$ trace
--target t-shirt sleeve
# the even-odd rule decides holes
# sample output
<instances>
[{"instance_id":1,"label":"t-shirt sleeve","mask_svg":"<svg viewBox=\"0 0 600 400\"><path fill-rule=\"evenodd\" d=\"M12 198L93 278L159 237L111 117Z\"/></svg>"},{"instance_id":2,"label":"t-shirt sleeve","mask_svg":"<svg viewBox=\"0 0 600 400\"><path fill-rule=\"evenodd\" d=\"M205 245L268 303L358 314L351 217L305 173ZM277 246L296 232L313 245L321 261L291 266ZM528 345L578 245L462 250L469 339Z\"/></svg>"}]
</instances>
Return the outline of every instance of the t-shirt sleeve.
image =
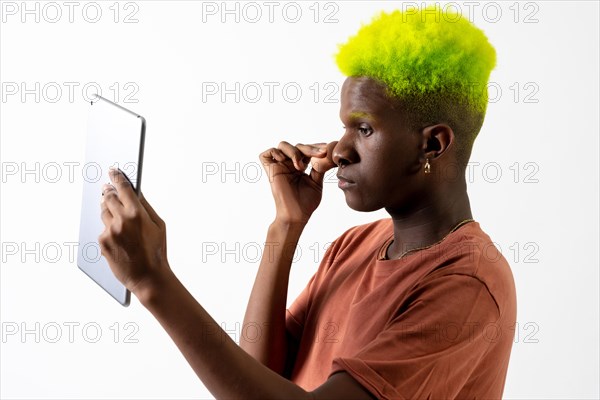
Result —
<instances>
[{"instance_id":1,"label":"t-shirt sleeve","mask_svg":"<svg viewBox=\"0 0 600 400\"><path fill-rule=\"evenodd\" d=\"M407 301L403 303L377 338L357 352L333 359L332 374L341 371L347 372L363 386L380 399L455 398L494 339L495 332L494 327L500 316L498 307L488 289L482 281L470 275L450 274L428 279L412 291Z\"/></svg>"}]
</instances>

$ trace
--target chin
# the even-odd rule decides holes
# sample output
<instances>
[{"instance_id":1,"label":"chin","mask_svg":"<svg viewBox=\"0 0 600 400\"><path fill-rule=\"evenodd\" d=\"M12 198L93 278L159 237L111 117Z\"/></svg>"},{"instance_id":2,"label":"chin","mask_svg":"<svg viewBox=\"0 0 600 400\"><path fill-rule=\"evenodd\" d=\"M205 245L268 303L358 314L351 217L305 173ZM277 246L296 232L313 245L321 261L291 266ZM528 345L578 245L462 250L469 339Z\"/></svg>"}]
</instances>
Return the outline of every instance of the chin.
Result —
<instances>
[{"instance_id":1,"label":"chin","mask_svg":"<svg viewBox=\"0 0 600 400\"><path fill-rule=\"evenodd\" d=\"M383 205L378 205L371 203L366 203L358 199L354 198L350 198L346 194L346 202L348 206L352 209L356 211L363 212L372 212L377 211L383 208Z\"/></svg>"}]
</instances>

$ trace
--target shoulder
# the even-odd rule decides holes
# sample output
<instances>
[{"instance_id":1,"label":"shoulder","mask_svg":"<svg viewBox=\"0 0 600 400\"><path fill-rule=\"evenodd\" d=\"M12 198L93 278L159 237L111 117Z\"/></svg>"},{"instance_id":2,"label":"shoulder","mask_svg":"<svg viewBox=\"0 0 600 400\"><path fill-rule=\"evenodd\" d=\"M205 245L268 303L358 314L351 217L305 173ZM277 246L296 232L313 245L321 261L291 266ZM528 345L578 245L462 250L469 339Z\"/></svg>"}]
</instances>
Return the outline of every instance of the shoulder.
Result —
<instances>
[{"instance_id":1,"label":"shoulder","mask_svg":"<svg viewBox=\"0 0 600 400\"><path fill-rule=\"evenodd\" d=\"M350 261L355 265L359 259L363 261L375 257L378 251L386 240L393 236L393 226L391 218L384 218L375 221L350 227L334 240L328 248L323 261L325 269L329 270L334 260L338 266Z\"/></svg>"},{"instance_id":2,"label":"shoulder","mask_svg":"<svg viewBox=\"0 0 600 400\"><path fill-rule=\"evenodd\" d=\"M516 297L514 280L510 266L506 259L490 237L483 230L478 222L471 222L454 232L433 252L425 257L435 257L434 266L427 275L425 281L444 277L448 278L461 276L479 281L486 289L494 300L500 312L513 310L516 306Z\"/></svg>"},{"instance_id":3,"label":"shoulder","mask_svg":"<svg viewBox=\"0 0 600 400\"><path fill-rule=\"evenodd\" d=\"M348 229L334 241L336 242L345 243L345 244L358 241L362 242L369 241L378 241L382 238L386 238L393 234L393 226L391 218L384 218L371 222L354 226Z\"/></svg>"}]
</instances>

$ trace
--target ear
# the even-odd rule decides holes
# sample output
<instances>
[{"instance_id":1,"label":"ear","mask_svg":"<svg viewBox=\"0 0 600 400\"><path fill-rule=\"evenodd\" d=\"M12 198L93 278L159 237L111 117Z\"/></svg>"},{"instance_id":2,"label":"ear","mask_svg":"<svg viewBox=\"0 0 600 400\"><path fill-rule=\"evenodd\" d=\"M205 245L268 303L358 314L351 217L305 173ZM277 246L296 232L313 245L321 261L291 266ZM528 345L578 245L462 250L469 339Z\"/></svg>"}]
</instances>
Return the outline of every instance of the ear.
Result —
<instances>
[{"instance_id":1,"label":"ear","mask_svg":"<svg viewBox=\"0 0 600 400\"><path fill-rule=\"evenodd\" d=\"M448 149L455 139L454 133L451 127L446 124L438 124L425 127L422 132L423 136L423 149L425 157L432 159L439 157Z\"/></svg>"}]
</instances>

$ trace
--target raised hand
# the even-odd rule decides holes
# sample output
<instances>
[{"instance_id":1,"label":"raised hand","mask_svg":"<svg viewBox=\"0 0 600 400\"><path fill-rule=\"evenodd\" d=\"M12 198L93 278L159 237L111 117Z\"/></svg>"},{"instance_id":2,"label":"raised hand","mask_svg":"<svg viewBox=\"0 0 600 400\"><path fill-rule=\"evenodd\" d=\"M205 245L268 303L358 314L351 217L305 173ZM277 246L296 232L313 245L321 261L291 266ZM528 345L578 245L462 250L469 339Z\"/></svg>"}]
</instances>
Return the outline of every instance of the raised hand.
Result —
<instances>
[{"instance_id":1,"label":"raised hand","mask_svg":"<svg viewBox=\"0 0 600 400\"><path fill-rule=\"evenodd\" d=\"M272 192L276 206L276 220L287 223L307 223L309 219L320 203L322 195L324 173L335 166L332 157L333 149L338 142L310 144L298 144L294 146L287 142L283 141L275 148L271 148L261 153L259 157L269 177ZM306 168L310 165L312 166L310 173L305 173Z\"/></svg>"}]
</instances>

